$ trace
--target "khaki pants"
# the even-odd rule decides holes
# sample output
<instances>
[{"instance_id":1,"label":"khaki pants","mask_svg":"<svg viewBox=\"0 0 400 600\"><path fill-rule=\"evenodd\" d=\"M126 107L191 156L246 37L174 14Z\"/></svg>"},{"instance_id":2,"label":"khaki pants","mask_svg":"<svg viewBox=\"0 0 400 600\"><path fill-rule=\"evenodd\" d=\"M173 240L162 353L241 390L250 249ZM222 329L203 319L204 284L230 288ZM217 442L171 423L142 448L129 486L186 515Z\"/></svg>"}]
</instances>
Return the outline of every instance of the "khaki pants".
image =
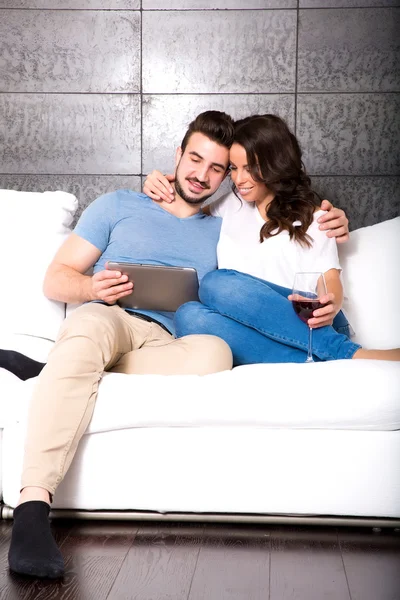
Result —
<instances>
[{"instance_id":1,"label":"khaki pants","mask_svg":"<svg viewBox=\"0 0 400 600\"><path fill-rule=\"evenodd\" d=\"M205 335L192 335L176 339L157 324L145 321L130 315L118 306L109 306L97 303L89 303L75 310L65 321L36 386L30 408L21 487L35 486L44 488L52 495L64 476L71 463L79 442L91 419L97 395L99 382L104 371L124 373L173 375L178 374L193 374L204 375L232 368L232 356L229 346L218 337Z\"/></svg>"}]
</instances>

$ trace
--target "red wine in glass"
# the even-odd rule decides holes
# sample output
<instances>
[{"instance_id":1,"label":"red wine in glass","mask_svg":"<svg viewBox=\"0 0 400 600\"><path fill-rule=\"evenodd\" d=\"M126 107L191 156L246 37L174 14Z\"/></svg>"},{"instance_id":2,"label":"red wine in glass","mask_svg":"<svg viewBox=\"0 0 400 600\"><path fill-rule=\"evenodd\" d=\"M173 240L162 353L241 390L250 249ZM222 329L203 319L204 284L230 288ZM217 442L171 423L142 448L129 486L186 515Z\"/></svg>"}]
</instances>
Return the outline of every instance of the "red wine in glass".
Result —
<instances>
[{"instance_id":1,"label":"red wine in glass","mask_svg":"<svg viewBox=\"0 0 400 600\"><path fill-rule=\"evenodd\" d=\"M318 299L327 294L326 284L323 272L298 272L295 274L292 292L292 303L294 310L297 315L308 327L308 347L306 363L314 362L312 354L312 328L308 325L308 321L313 317L313 312L318 309L324 306Z\"/></svg>"},{"instance_id":2,"label":"red wine in glass","mask_svg":"<svg viewBox=\"0 0 400 600\"><path fill-rule=\"evenodd\" d=\"M318 299L314 300L308 299L307 300L303 299L301 300L297 299L292 301L293 307L295 311L298 316L304 323L308 323L308 321L313 315L313 311L326 305L320 303Z\"/></svg>"}]
</instances>

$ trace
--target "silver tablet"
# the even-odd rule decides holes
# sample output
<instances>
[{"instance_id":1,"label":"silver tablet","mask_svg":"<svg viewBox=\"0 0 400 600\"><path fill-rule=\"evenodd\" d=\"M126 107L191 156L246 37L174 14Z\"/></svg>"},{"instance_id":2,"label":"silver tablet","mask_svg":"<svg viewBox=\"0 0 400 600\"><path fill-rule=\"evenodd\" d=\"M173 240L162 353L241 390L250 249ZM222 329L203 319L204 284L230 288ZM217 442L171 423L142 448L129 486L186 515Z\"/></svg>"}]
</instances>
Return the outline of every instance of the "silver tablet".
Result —
<instances>
[{"instance_id":1,"label":"silver tablet","mask_svg":"<svg viewBox=\"0 0 400 600\"><path fill-rule=\"evenodd\" d=\"M172 267L108 261L107 269L119 271L127 275L134 284L133 290L131 294L120 299L117 303L124 308L175 312L179 306L186 302L198 300L198 279L196 269L187 267Z\"/></svg>"}]
</instances>

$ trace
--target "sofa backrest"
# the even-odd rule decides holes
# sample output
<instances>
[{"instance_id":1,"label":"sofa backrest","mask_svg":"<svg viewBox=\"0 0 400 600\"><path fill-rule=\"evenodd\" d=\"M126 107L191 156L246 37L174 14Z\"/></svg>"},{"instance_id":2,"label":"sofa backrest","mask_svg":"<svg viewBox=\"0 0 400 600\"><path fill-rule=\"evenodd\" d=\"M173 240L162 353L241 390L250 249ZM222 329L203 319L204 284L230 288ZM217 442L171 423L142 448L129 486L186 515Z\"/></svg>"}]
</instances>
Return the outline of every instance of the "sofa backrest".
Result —
<instances>
[{"instance_id":1,"label":"sofa backrest","mask_svg":"<svg viewBox=\"0 0 400 600\"><path fill-rule=\"evenodd\" d=\"M400 216L375 225L358 229L350 233L350 242L338 246L341 265L343 270L343 280L346 298L344 302L343 308L355 332L354 340L366 348L376 348L383 349L400 347L400 270L399 266L400 248Z\"/></svg>"},{"instance_id":2,"label":"sofa backrest","mask_svg":"<svg viewBox=\"0 0 400 600\"><path fill-rule=\"evenodd\" d=\"M0 190L0 252L2 268L0 299L0 334L22 334L54 340L65 315L65 304L48 300L42 292L43 279L47 268L57 250L70 233L70 229L78 204L77 199L71 194L61 191L39 193L8 190Z\"/></svg>"},{"instance_id":3,"label":"sofa backrest","mask_svg":"<svg viewBox=\"0 0 400 600\"><path fill-rule=\"evenodd\" d=\"M56 251L69 234L77 204L76 196L62 191L41 193L0 190L0 252L3 268L0 298L0 333L24 334L54 340L65 314L65 305L45 298L42 291L43 280L46 270ZM339 245L339 254L342 267L345 296L344 309L355 332L355 340L367 348L381 348L400 347L400 281L398 259L400 255L400 216L379 224L353 231L349 242Z\"/></svg>"}]
</instances>

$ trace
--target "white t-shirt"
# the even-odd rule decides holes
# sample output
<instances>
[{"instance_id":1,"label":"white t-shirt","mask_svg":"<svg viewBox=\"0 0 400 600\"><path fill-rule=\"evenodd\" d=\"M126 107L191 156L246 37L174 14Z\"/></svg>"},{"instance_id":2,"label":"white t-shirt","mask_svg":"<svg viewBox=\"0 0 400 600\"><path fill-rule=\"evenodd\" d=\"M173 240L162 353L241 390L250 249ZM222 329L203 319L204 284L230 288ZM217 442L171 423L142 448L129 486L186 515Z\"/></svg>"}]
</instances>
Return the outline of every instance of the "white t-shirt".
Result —
<instances>
[{"instance_id":1,"label":"white t-shirt","mask_svg":"<svg viewBox=\"0 0 400 600\"><path fill-rule=\"evenodd\" d=\"M292 288L294 273L304 271L319 271L324 273L333 268L341 270L335 238L327 238L326 232L318 230L318 225L316 221L325 211L319 210L314 213L314 219L307 231L314 243L311 248L304 247L297 242L290 240L288 231L284 231L277 235L269 238L260 243L259 238L260 229L265 222L262 218L255 204L239 200L232 191L210 206L212 215L222 217L222 225L217 249L218 263L219 268L237 270L288 288Z\"/></svg>"}]
</instances>

